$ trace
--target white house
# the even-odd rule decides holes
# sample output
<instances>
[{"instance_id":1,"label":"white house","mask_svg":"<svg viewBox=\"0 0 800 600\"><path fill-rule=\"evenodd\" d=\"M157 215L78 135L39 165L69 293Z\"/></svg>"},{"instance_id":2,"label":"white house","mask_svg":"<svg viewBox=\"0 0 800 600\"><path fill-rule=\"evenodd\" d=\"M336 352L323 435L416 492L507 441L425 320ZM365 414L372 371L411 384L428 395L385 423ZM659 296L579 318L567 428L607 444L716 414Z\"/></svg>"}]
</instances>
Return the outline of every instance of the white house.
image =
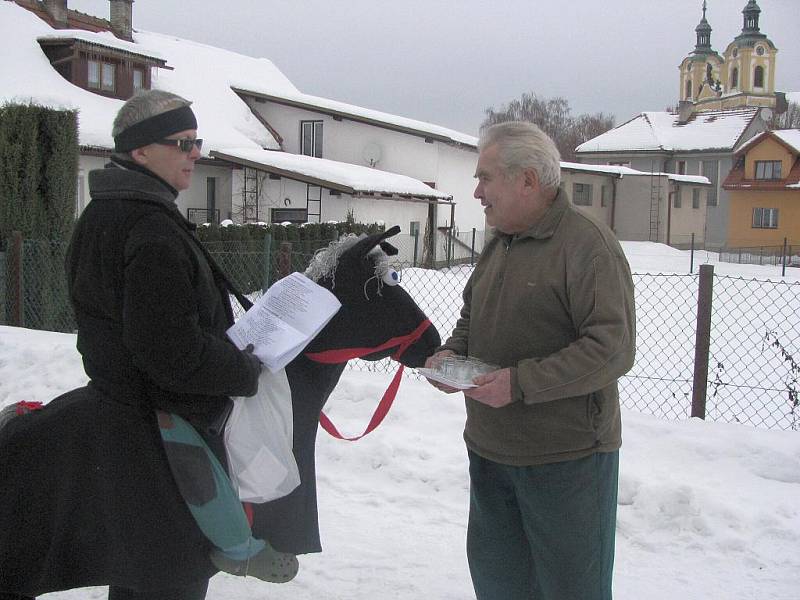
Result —
<instances>
[{"instance_id":1,"label":"white house","mask_svg":"<svg viewBox=\"0 0 800 600\"><path fill-rule=\"evenodd\" d=\"M80 211L88 200L87 171L102 167L112 150L111 125L118 108L136 89L152 87L171 91L192 100L204 145L190 189L180 195L177 205L191 221L206 222L231 218L235 221L292 222L343 220L349 213L360 221L399 224L405 233L436 235L437 229L484 229L484 219L480 204L472 198L477 138L434 125L301 93L268 59L258 59L167 35L134 30L131 1L110 0L110 21L68 9L67 0L2 0L0 10L0 102L26 102L79 110L80 171L76 187L76 211Z\"/></svg>"}]
</instances>

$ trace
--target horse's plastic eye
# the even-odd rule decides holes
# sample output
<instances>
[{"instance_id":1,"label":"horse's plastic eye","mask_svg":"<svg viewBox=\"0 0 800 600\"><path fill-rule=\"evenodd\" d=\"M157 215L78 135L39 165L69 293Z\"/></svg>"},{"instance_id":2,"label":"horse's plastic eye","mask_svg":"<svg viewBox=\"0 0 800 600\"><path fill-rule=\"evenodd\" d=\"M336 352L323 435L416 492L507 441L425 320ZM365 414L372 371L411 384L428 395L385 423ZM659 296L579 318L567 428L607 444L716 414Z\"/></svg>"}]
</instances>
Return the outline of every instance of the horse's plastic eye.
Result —
<instances>
[{"instance_id":1,"label":"horse's plastic eye","mask_svg":"<svg viewBox=\"0 0 800 600\"><path fill-rule=\"evenodd\" d=\"M388 285L392 286L399 285L401 278L400 273L393 269L389 268L382 278L383 282Z\"/></svg>"}]
</instances>

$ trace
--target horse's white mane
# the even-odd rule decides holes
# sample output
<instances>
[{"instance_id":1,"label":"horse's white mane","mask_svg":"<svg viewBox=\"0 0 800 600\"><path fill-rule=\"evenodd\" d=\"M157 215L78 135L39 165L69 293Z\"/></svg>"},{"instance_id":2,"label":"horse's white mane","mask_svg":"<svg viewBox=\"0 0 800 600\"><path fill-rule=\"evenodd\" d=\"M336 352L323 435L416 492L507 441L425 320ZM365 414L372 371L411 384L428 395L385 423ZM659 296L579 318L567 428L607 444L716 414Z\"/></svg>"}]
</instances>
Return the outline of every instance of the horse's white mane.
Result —
<instances>
[{"instance_id":1,"label":"horse's white mane","mask_svg":"<svg viewBox=\"0 0 800 600\"><path fill-rule=\"evenodd\" d=\"M353 234L347 234L332 242L326 247L316 251L304 273L307 277L316 282L329 277L332 283L332 287L335 286L335 273L340 256L346 251L351 248L360 240L366 238L366 234L357 235ZM383 284L383 276L389 271L389 257L378 245L367 254L374 260L375 270L375 275L380 289Z\"/></svg>"}]
</instances>

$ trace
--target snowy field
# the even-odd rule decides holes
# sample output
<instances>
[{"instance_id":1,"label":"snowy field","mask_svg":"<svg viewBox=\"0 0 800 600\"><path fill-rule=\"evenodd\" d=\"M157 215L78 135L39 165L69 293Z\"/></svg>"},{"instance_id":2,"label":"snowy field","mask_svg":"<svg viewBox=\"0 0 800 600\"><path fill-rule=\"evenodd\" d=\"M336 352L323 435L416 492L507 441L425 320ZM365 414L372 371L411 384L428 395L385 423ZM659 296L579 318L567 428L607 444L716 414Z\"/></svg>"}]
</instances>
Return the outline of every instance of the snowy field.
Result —
<instances>
[{"instance_id":1,"label":"snowy field","mask_svg":"<svg viewBox=\"0 0 800 600\"><path fill-rule=\"evenodd\" d=\"M666 421L624 409L615 582L615 597L620 600L798 600L800 594L800 434L694 420ZM222 574L212 578L209 600L298 600L473 599L464 550L468 500L467 460L461 437L465 410L459 395L445 396L421 381L405 377L392 411L378 430L358 443L341 442L321 433L318 443L319 504L324 553L301 557L301 571L295 581L281 586ZM0 327L0 406L21 400L46 400L86 382L72 335ZM390 378L387 374L346 371L326 410L344 435L360 434ZM625 243L634 272L688 273L688 253L648 243ZM779 281L780 268L718 264L718 274ZM105 598L104 587L47 594L41 600L80 600ZM788 269L786 281L800 281L800 269ZM440 301L436 310L458 310ZM695 268L705 257L695 256Z\"/></svg>"}]
</instances>

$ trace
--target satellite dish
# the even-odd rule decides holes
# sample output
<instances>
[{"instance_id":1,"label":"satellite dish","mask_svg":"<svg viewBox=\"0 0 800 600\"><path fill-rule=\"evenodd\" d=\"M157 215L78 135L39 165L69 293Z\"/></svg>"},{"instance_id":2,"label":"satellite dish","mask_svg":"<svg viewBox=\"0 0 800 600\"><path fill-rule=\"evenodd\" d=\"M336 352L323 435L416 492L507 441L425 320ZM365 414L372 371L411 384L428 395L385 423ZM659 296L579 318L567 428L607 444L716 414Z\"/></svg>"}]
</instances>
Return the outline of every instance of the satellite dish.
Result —
<instances>
[{"instance_id":1,"label":"satellite dish","mask_svg":"<svg viewBox=\"0 0 800 600\"><path fill-rule=\"evenodd\" d=\"M766 122L767 122L771 119L773 115L773 111L769 108L762 108L760 114L762 120Z\"/></svg>"},{"instance_id":2,"label":"satellite dish","mask_svg":"<svg viewBox=\"0 0 800 600\"><path fill-rule=\"evenodd\" d=\"M381 147L376 142L369 142L364 147L362 151L362 157L366 164L371 167L375 167L381 159L382 153Z\"/></svg>"}]
</instances>

